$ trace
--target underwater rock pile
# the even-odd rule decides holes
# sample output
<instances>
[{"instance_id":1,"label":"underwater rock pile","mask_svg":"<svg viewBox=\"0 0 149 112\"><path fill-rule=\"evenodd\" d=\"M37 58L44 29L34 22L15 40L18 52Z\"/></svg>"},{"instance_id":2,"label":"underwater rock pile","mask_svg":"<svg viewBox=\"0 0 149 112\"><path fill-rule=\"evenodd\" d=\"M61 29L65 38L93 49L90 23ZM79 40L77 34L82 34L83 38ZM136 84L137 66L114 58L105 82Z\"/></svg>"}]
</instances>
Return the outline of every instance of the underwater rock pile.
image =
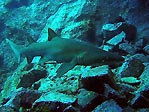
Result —
<instances>
[{"instance_id":1,"label":"underwater rock pile","mask_svg":"<svg viewBox=\"0 0 149 112\"><path fill-rule=\"evenodd\" d=\"M18 43L28 45L27 38L31 36L39 42L47 41L47 28L50 27L55 30L64 38L80 39L98 45L102 49L108 51L115 52L123 56L125 59L123 63L114 63L114 65L106 65L91 67L93 66L77 66L65 74L61 77L56 77L56 71L61 64L57 64L55 63L42 65L32 64L28 64L25 58L20 64L17 64L16 59L10 51L9 53L9 48L5 41L2 41L0 49L0 57L1 69L0 67L1 80L0 97L0 112L14 112L18 111L23 112L52 112L50 111L59 112L98 112L103 111L112 112L110 111L119 112L136 112L149 111L149 42L148 33L149 35L148 26L148 0L133 0L129 1L119 0L111 0L107 2L103 0L59 0L56 2L44 0L40 1L35 0L35 1L8 0L0 2L0 14L1 20L0 24L3 28L0 28L0 40L8 38L17 42Z\"/></svg>"}]
</instances>

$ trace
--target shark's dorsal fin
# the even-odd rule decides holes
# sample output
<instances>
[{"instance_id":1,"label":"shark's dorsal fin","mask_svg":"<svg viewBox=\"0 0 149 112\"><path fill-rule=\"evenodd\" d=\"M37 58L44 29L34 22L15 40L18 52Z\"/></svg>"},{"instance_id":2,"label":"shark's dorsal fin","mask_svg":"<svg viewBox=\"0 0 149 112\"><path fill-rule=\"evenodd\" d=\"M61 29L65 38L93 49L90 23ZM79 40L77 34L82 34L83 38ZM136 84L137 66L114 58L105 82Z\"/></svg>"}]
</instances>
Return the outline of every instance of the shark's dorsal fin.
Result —
<instances>
[{"instance_id":1,"label":"shark's dorsal fin","mask_svg":"<svg viewBox=\"0 0 149 112\"><path fill-rule=\"evenodd\" d=\"M54 38L58 36L57 35L51 28L48 28L48 41L50 41Z\"/></svg>"}]
</instances>

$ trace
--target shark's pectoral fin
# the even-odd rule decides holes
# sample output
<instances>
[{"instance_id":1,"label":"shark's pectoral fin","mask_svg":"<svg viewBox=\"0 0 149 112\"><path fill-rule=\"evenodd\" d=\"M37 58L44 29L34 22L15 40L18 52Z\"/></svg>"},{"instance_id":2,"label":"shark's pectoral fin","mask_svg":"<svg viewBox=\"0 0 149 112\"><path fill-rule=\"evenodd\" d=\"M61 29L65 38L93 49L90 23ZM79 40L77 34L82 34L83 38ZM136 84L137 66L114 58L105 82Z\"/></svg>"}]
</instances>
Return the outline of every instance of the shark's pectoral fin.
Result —
<instances>
[{"instance_id":1,"label":"shark's pectoral fin","mask_svg":"<svg viewBox=\"0 0 149 112\"><path fill-rule=\"evenodd\" d=\"M59 77L66 73L70 70L75 67L77 63L76 58L74 59L69 63L64 63L60 66L56 72L58 77Z\"/></svg>"}]
</instances>

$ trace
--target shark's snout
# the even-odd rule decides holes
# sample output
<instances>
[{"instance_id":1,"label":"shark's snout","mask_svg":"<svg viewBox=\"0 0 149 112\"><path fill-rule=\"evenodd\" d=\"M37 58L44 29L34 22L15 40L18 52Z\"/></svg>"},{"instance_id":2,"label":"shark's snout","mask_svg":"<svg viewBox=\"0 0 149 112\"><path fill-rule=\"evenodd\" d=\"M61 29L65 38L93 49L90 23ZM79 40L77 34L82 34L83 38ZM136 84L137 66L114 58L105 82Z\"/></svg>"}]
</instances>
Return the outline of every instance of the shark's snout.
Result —
<instances>
[{"instance_id":1,"label":"shark's snout","mask_svg":"<svg viewBox=\"0 0 149 112\"><path fill-rule=\"evenodd\" d=\"M115 68L121 66L123 63L125 59L124 57L117 54L112 54L108 60L108 64L111 68ZM112 56L112 57L111 58L111 56Z\"/></svg>"}]
</instances>

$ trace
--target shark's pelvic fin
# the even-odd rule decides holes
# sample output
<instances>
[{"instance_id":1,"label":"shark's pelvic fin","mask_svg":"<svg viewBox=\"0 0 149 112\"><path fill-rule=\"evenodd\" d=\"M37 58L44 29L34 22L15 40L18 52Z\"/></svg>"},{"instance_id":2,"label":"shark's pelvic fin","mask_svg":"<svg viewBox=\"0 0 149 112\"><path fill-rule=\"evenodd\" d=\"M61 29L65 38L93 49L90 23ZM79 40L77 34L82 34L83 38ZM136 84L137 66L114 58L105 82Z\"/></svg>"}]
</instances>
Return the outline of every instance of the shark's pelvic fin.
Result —
<instances>
[{"instance_id":1,"label":"shark's pelvic fin","mask_svg":"<svg viewBox=\"0 0 149 112\"><path fill-rule=\"evenodd\" d=\"M64 63L60 66L56 72L58 77L60 77L64 74L66 73L77 65L77 63L76 58L74 59L69 63Z\"/></svg>"},{"instance_id":2,"label":"shark's pelvic fin","mask_svg":"<svg viewBox=\"0 0 149 112\"><path fill-rule=\"evenodd\" d=\"M51 28L48 28L48 41L50 41L54 38L58 36Z\"/></svg>"},{"instance_id":3,"label":"shark's pelvic fin","mask_svg":"<svg viewBox=\"0 0 149 112\"><path fill-rule=\"evenodd\" d=\"M26 57L28 65L30 63L31 63L34 57L32 57L28 56L29 57Z\"/></svg>"},{"instance_id":4,"label":"shark's pelvic fin","mask_svg":"<svg viewBox=\"0 0 149 112\"><path fill-rule=\"evenodd\" d=\"M18 62L20 62L20 58L21 50L21 46L19 45L17 45L10 40L8 39L5 40L9 43L9 44L11 48L15 54L18 59Z\"/></svg>"}]
</instances>

